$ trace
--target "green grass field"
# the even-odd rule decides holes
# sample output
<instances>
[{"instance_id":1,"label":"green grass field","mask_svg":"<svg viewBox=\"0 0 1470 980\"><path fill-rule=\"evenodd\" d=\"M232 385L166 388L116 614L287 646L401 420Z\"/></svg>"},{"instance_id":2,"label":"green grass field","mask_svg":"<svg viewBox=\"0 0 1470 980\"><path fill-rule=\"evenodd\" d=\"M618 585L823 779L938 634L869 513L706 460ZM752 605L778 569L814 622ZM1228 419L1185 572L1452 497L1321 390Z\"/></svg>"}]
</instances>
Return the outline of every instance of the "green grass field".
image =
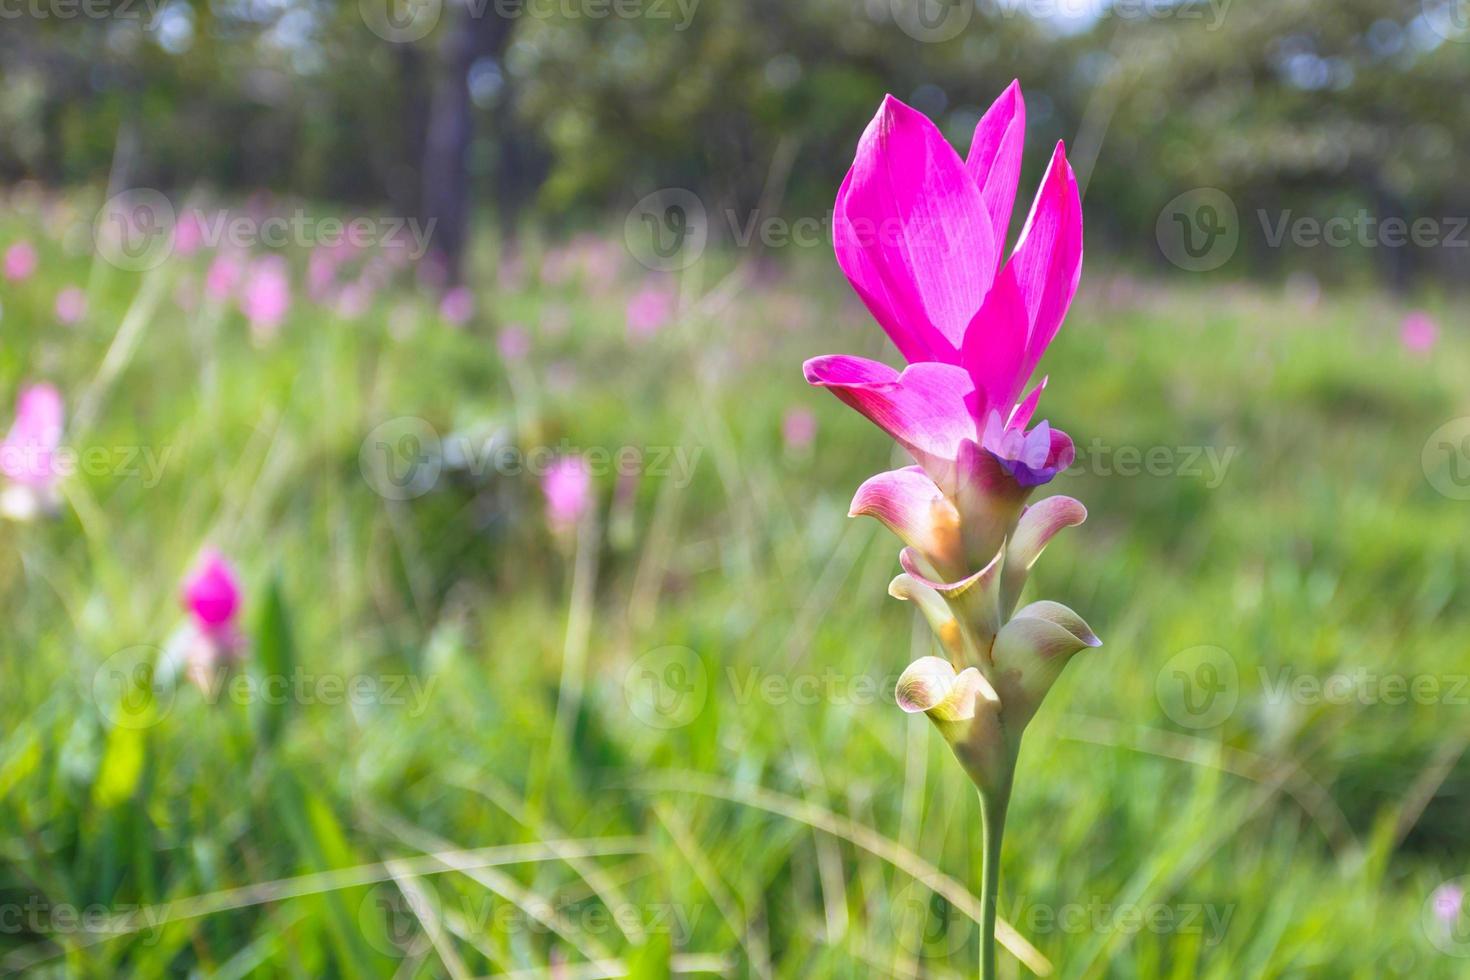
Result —
<instances>
[{"instance_id":1,"label":"green grass field","mask_svg":"<svg viewBox=\"0 0 1470 980\"><path fill-rule=\"evenodd\" d=\"M30 237L42 255L33 279L0 285L0 402L43 377L67 394L70 447L98 452L67 482L58 519L1 527L0 969L44 976L507 976L954 977L974 974L979 803L937 734L893 705L892 681L931 641L910 607L886 596L900 545L877 523L844 516L856 485L892 462L889 440L800 375L804 357L842 351L892 358L825 250L712 255L681 274L677 322L642 343L628 339L623 305L648 275L608 236L619 270L610 285L540 284L533 241L523 284L480 289L475 320L454 329L406 282L385 289L361 318L346 320L300 296L305 257L292 252L297 301L274 344L255 346L238 311L204 302L186 314L174 296L202 278L208 254L125 273L87 255L88 201L0 214L0 245ZM1091 259L1073 313L1043 366L1052 379L1040 413L1076 438L1080 465L1050 487L1086 502L1091 520L1053 543L1029 590L1077 608L1106 642L1074 660L1028 733L1005 843L1000 915L1063 977L1458 977L1470 970L1470 942L1433 916L1435 888L1470 871L1467 506L1436 428L1470 412L1470 344L1452 318L1434 355L1416 359L1397 342L1402 305L1372 292L1326 293L1320 302L1189 274L1134 281ZM233 556L244 577L251 652L239 681L209 693L150 669L183 623L177 584L206 543ZM637 479L600 475L596 519L574 540L548 532L533 461L569 449L627 453ZM782 415L799 405L815 412L820 430L809 453L782 447ZM375 464L420 455L428 492L406 499ZM86 287L90 312L74 327L55 321L54 295L71 282ZM525 361L505 363L495 337L516 322L534 339ZM1002 974L1031 975L1007 952Z\"/></svg>"}]
</instances>

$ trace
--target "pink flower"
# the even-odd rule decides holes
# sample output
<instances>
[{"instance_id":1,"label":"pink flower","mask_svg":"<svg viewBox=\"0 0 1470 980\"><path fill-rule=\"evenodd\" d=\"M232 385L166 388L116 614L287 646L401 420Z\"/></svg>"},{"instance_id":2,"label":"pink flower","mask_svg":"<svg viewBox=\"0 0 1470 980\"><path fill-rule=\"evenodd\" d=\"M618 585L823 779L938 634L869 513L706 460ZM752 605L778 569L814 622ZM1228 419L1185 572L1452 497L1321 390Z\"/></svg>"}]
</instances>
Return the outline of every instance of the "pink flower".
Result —
<instances>
[{"instance_id":1,"label":"pink flower","mask_svg":"<svg viewBox=\"0 0 1470 980\"><path fill-rule=\"evenodd\" d=\"M276 333L289 309L291 301L289 273L286 261L282 256L270 255L259 258L251 264L240 300L240 309L250 322L252 332L258 340L268 340Z\"/></svg>"},{"instance_id":2,"label":"pink flower","mask_svg":"<svg viewBox=\"0 0 1470 980\"><path fill-rule=\"evenodd\" d=\"M1447 882L1436 889L1431 898L1433 911L1439 921L1446 924L1454 924L1458 919L1462 911L1466 895L1464 888L1455 882Z\"/></svg>"},{"instance_id":3,"label":"pink flower","mask_svg":"<svg viewBox=\"0 0 1470 980\"><path fill-rule=\"evenodd\" d=\"M471 320L475 311L474 296L468 287L458 286L447 291L441 299L439 312L442 319L454 326L463 326Z\"/></svg>"},{"instance_id":4,"label":"pink flower","mask_svg":"<svg viewBox=\"0 0 1470 980\"><path fill-rule=\"evenodd\" d=\"M810 410L800 407L789 409L783 418L782 427L783 441L788 452L803 453L810 449L817 432L817 421L815 416Z\"/></svg>"},{"instance_id":5,"label":"pink flower","mask_svg":"<svg viewBox=\"0 0 1470 980\"><path fill-rule=\"evenodd\" d=\"M546 499L548 523L555 532L564 533L575 528L590 507L592 498L591 475L582 459L577 456L563 456L552 462L542 477L542 489Z\"/></svg>"},{"instance_id":6,"label":"pink flower","mask_svg":"<svg viewBox=\"0 0 1470 980\"><path fill-rule=\"evenodd\" d=\"M355 319L367 312L374 296L374 289L370 284L361 280L343 286L338 294L336 302L336 310L338 315L346 319Z\"/></svg>"},{"instance_id":7,"label":"pink flower","mask_svg":"<svg viewBox=\"0 0 1470 980\"><path fill-rule=\"evenodd\" d=\"M314 302L323 303L331 296L335 283L339 261L338 254L334 249L319 247L312 250L308 258L307 279L307 294Z\"/></svg>"},{"instance_id":8,"label":"pink flower","mask_svg":"<svg viewBox=\"0 0 1470 980\"><path fill-rule=\"evenodd\" d=\"M1434 318L1424 311L1412 311L1402 319L1400 334L1401 342L1408 351L1417 354L1427 354L1436 346L1438 335L1438 326Z\"/></svg>"},{"instance_id":9,"label":"pink flower","mask_svg":"<svg viewBox=\"0 0 1470 980\"><path fill-rule=\"evenodd\" d=\"M202 688L207 687L210 676L218 667L237 659L245 646L238 622L243 593L237 574L228 561L217 551L207 549L183 583L181 598L194 630L186 652L188 676Z\"/></svg>"},{"instance_id":10,"label":"pink flower","mask_svg":"<svg viewBox=\"0 0 1470 980\"><path fill-rule=\"evenodd\" d=\"M244 269L242 260L234 254L222 254L215 257L206 273L205 286L207 292L214 300L225 301L233 297L243 277Z\"/></svg>"},{"instance_id":11,"label":"pink flower","mask_svg":"<svg viewBox=\"0 0 1470 980\"><path fill-rule=\"evenodd\" d=\"M524 359L530 351L530 340L524 328L516 324L509 324L501 330L497 339L497 346L501 357L508 361L519 361Z\"/></svg>"},{"instance_id":12,"label":"pink flower","mask_svg":"<svg viewBox=\"0 0 1470 980\"><path fill-rule=\"evenodd\" d=\"M55 302L55 315L60 322L66 325L72 325L80 321L85 314L87 306L85 292L77 286L70 286L63 289L58 295Z\"/></svg>"},{"instance_id":13,"label":"pink flower","mask_svg":"<svg viewBox=\"0 0 1470 980\"><path fill-rule=\"evenodd\" d=\"M210 632L235 625L242 599L242 594L237 575L226 559L218 551L206 550L197 565L184 582L182 596L185 607L200 631Z\"/></svg>"},{"instance_id":14,"label":"pink flower","mask_svg":"<svg viewBox=\"0 0 1470 980\"><path fill-rule=\"evenodd\" d=\"M4 275L8 280L17 282L26 280L35 272L38 265L38 257L35 248L27 241L20 241L10 246L6 251L4 257Z\"/></svg>"},{"instance_id":15,"label":"pink flower","mask_svg":"<svg viewBox=\"0 0 1470 980\"><path fill-rule=\"evenodd\" d=\"M205 240L205 227L203 219L197 209L192 208L184 211L175 224L173 238L173 246L175 253L183 257L191 256L200 250Z\"/></svg>"},{"instance_id":16,"label":"pink flower","mask_svg":"<svg viewBox=\"0 0 1470 980\"><path fill-rule=\"evenodd\" d=\"M889 95L859 142L855 161L838 193L834 214L834 244L839 264L862 300L910 365L901 372L877 361L842 355L813 358L804 365L808 382L823 386L882 428L910 453L919 466L875 476L859 490L852 513L876 516L911 544L922 538L935 569L956 574L987 565L1011 532L1030 492L1070 465L1075 452L1070 437L1042 422L1028 431L1046 380L1021 394L1061 324L1079 282L1082 256L1081 206L1075 178L1059 142L1009 259L1004 248L1020 172L1025 123L1020 84L1013 83L977 124L968 158L962 160L929 119Z\"/></svg>"},{"instance_id":17,"label":"pink flower","mask_svg":"<svg viewBox=\"0 0 1470 980\"><path fill-rule=\"evenodd\" d=\"M0 446L0 472L11 484L0 496L0 511L15 520L30 520L41 514L55 511L58 505L57 485L64 474L57 454L64 429L64 403L58 390L48 384L37 384L23 389L18 399L14 423Z\"/></svg>"},{"instance_id":18,"label":"pink flower","mask_svg":"<svg viewBox=\"0 0 1470 980\"><path fill-rule=\"evenodd\" d=\"M23 389L17 401L16 418L0 449L0 471L13 482L34 487L50 487L61 475L55 457L64 428L64 406L62 397L56 388L47 384L36 384Z\"/></svg>"},{"instance_id":19,"label":"pink flower","mask_svg":"<svg viewBox=\"0 0 1470 980\"><path fill-rule=\"evenodd\" d=\"M672 291L650 283L641 289L628 301L626 312L628 333L632 339L641 340L649 338L664 328L672 318L675 311L676 299Z\"/></svg>"}]
</instances>

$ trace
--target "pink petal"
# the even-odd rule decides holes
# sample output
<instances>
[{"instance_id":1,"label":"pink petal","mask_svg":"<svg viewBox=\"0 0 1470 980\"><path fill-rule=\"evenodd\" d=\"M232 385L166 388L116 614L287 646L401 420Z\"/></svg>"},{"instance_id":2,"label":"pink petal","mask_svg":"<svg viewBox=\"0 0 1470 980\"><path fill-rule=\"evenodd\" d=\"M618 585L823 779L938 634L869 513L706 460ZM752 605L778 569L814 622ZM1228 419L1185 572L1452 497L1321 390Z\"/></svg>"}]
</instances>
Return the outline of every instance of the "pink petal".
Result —
<instances>
[{"instance_id":1,"label":"pink petal","mask_svg":"<svg viewBox=\"0 0 1470 980\"><path fill-rule=\"evenodd\" d=\"M1047 385L1048 377L1044 376L1020 404L1015 407L1007 423L1008 428L1024 429L1029 423L1033 416L1041 395Z\"/></svg>"},{"instance_id":2,"label":"pink petal","mask_svg":"<svg viewBox=\"0 0 1470 980\"><path fill-rule=\"evenodd\" d=\"M1029 377L1060 327L1079 283L1083 251L1081 207L1075 176L1066 160L1064 146L1059 142L1012 256L1005 271L1013 274L1028 313L1030 329L1023 375Z\"/></svg>"},{"instance_id":3,"label":"pink petal","mask_svg":"<svg viewBox=\"0 0 1470 980\"><path fill-rule=\"evenodd\" d=\"M985 418L992 410L1008 417L1030 373L1027 363L1027 344L1029 332L1029 314L1023 297L1015 281L1013 269L1008 265L1000 274L966 332L961 353L961 362L974 381L976 388L984 393L982 403L976 406L976 418Z\"/></svg>"},{"instance_id":4,"label":"pink petal","mask_svg":"<svg viewBox=\"0 0 1470 980\"><path fill-rule=\"evenodd\" d=\"M966 406L974 394L973 384L963 369L949 364L925 363L911 365L900 374L888 365L863 358L844 355L831 355L810 359L803 365L807 382L831 389L836 396L871 420L904 447L938 486L948 494L954 489L954 461L963 440L976 438L974 423Z\"/></svg>"},{"instance_id":5,"label":"pink petal","mask_svg":"<svg viewBox=\"0 0 1470 980\"><path fill-rule=\"evenodd\" d=\"M906 544L919 552L944 574L961 575L963 556L960 537L959 516L954 506L918 466L878 474L866 481L858 490L850 506L849 516L868 515L880 520Z\"/></svg>"},{"instance_id":6,"label":"pink petal","mask_svg":"<svg viewBox=\"0 0 1470 980\"><path fill-rule=\"evenodd\" d=\"M1001 257L1009 228L1021 169L1025 129L1025 108L1019 81L1013 81L988 110L976 126L969 154L965 164L980 192L988 213L997 248L997 259Z\"/></svg>"},{"instance_id":7,"label":"pink petal","mask_svg":"<svg viewBox=\"0 0 1470 980\"><path fill-rule=\"evenodd\" d=\"M13 481L34 486L43 486L52 483L57 478L54 456L60 444L64 426L64 404L59 392L49 384L36 384L23 390L17 402L16 418L0 449L0 472Z\"/></svg>"},{"instance_id":8,"label":"pink petal","mask_svg":"<svg viewBox=\"0 0 1470 980\"><path fill-rule=\"evenodd\" d=\"M834 215L834 245L840 267L906 359L954 361L964 333L990 287L1000 253L981 194L952 147L928 118L888 95L861 138L855 160L839 192Z\"/></svg>"}]
</instances>

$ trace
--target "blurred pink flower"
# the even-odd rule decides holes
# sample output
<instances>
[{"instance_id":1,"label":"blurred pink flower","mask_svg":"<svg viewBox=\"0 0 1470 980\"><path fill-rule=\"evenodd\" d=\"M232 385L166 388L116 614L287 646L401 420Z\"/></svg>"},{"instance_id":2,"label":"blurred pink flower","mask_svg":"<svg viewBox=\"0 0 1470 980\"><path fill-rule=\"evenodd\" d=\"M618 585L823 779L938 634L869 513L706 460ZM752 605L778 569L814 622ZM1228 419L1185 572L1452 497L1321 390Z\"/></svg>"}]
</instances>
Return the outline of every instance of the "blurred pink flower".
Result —
<instances>
[{"instance_id":1,"label":"blurred pink flower","mask_svg":"<svg viewBox=\"0 0 1470 980\"><path fill-rule=\"evenodd\" d=\"M338 294L336 301L336 310L338 315L346 319L355 319L367 312L374 295L374 289L366 282L360 280L344 286Z\"/></svg>"},{"instance_id":2,"label":"blurred pink flower","mask_svg":"<svg viewBox=\"0 0 1470 980\"><path fill-rule=\"evenodd\" d=\"M589 287L593 292L606 290L616 281L620 266L621 252L612 242L592 235L581 235L573 244L577 258Z\"/></svg>"},{"instance_id":3,"label":"blurred pink flower","mask_svg":"<svg viewBox=\"0 0 1470 980\"><path fill-rule=\"evenodd\" d=\"M12 245L6 250L4 258L4 275L8 280L17 282L26 280L34 273L38 265L38 257L35 248L27 241L21 241Z\"/></svg>"},{"instance_id":4,"label":"blurred pink flower","mask_svg":"<svg viewBox=\"0 0 1470 980\"><path fill-rule=\"evenodd\" d=\"M185 580L182 594L183 602L197 627L202 631L209 632L234 625L241 605L242 594L237 575L227 560L218 552L212 549L204 551L198 564Z\"/></svg>"},{"instance_id":5,"label":"blurred pink flower","mask_svg":"<svg viewBox=\"0 0 1470 980\"><path fill-rule=\"evenodd\" d=\"M549 249L542 258L539 272L542 283L548 285L561 285L569 279L572 271L573 257L568 248L559 246Z\"/></svg>"},{"instance_id":6,"label":"blurred pink flower","mask_svg":"<svg viewBox=\"0 0 1470 980\"><path fill-rule=\"evenodd\" d=\"M577 456L563 456L551 463L542 479L542 488L546 499L548 523L555 532L563 533L577 525L590 507L592 498L591 475L582 459Z\"/></svg>"},{"instance_id":7,"label":"blurred pink flower","mask_svg":"<svg viewBox=\"0 0 1470 980\"><path fill-rule=\"evenodd\" d=\"M38 384L23 389L18 399L15 421L0 448L0 471L11 483L0 496L0 512L15 520L31 520L42 514L55 511L58 504L57 485L63 474L57 455L64 428L64 405L60 393L50 385Z\"/></svg>"},{"instance_id":8,"label":"blurred pink flower","mask_svg":"<svg viewBox=\"0 0 1470 980\"><path fill-rule=\"evenodd\" d=\"M1435 915L1442 923L1449 924L1456 923L1463 910L1465 898L1465 889L1455 882L1448 882L1439 886L1432 895L1432 905Z\"/></svg>"},{"instance_id":9,"label":"blurred pink flower","mask_svg":"<svg viewBox=\"0 0 1470 980\"><path fill-rule=\"evenodd\" d=\"M530 339L524 328L517 324L509 324L501 330L497 339L497 346L500 354L506 361L519 361L524 359L530 351Z\"/></svg>"},{"instance_id":10,"label":"blurred pink flower","mask_svg":"<svg viewBox=\"0 0 1470 980\"><path fill-rule=\"evenodd\" d=\"M12 482L35 487L49 487L59 479L60 474L55 457L64 428L64 403L59 391L49 384L35 384L22 390L17 402L15 421L0 448L0 471Z\"/></svg>"},{"instance_id":11,"label":"blurred pink flower","mask_svg":"<svg viewBox=\"0 0 1470 980\"><path fill-rule=\"evenodd\" d=\"M185 209L174 226L173 244L174 252L180 256L185 257L193 255L203 246L205 238L205 225L202 217L196 208Z\"/></svg>"},{"instance_id":12,"label":"blurred pink flower","mask_svg":"<svg viewBox=\"0 0 1470 980\"><path fill-rule=\"evenodd\" d=\"M1403 346L1412 353L1425 354L1432 350L1437 343L1438 333L1438 324L1427 312L1415 310L1407 314L1401 322L1400 336Z\"/></svg>"},{"instance_id":13,"label":"blurred pink flower","mask_svg":"<svg viewBox=\"0 0 1470 980\"><path fill-rule=\"evenodd\" d=\"M442 319L454 326L463 326L471 320L475 311L475 303L473 294L468 287L458 286L446 292L442 298L439 307L439 312Z\"/></svg>"},{"instance_id":14,"label":"blurred pink flower","mask_svg":"<svg viewBox=\"0 0 1470 980\"><path fill-rule=\"evenodd\" d=\"M289 271L285 260L282 256L268 255L255 260L250 267L240 301L240 309L250 322L252 332L257 340L267 340L274 336L289 309L291 301Z\"/></svg>"},{"instance_id":15,"label":"blurred pink flower","mask_svg":"<svg viewBox=\"0 0 1470 980\"><path fill-rule=\"evenodd\" d=\"M216 668L237 658L244 646L238 620L243 593L237 574L228 561L217 551L210 549L201 554L199 562L183 582L181 600L190 617L193 631L186 654L188 677L201 688L205 688Z\"/></svg>"},{"instance_id":16,"label":"blurred pink flower","mask_svg":"<svg viewBox=\"0 0 1470 980\"><path fill-rule=\"evenodd\" d=\"M817 432L817 421L815 415L810 410L800 407L795 407L787 411L782 421L782 435L786 449L790 452L803 453L811 447Z\"/></svg>"},{"instance_id":17,"label":"blurred pink flower","mask_svg":"<svg viewBox=\"0 0 1470 980\"><path fill-rule=\"evenodd\" d=\"M335 282L340 258L334 249L318 247L311 251L308 259L307 278L307 294L313 302L324 303L330 298Z\"/></svg>"},{"instance_id":18,"label":"blurred pink flower","mask_svg":"<svg viewBox=\"0 0 1470 980\"><path fill-rule=\"evenodd\" d=\"M675 297L672 291L654 284L649 284L640 289L628 302L626 312L628 333L631 338L637 340L647 339L663 329L673 317L675 309Z\"/></svg>"},{"instance_id":19,"label":"blurred pink flower","mask_svg":"<svg viewBox=\"0 0 1470 980\"><path fill-rule=\"evenodd\" d=\"M85 314L87 306L85 293L80 287L70 286L63 289L58 295L55 302L55 314L58 320L65 325L72 325L80 321Z\"/></svg>"},{"instance_id":20,"label":"blurred pink flower","mask_svg":"<svg viewBox=\"0 0 1470 980\"><path fill-rule=\"evenodd\" d=\"M244 273L243 260L234 254L220 254L212 261L206 274L205 287L209 295L216 300L223 301L232 297L238 289Z\"/></svg>"}]
</instances>

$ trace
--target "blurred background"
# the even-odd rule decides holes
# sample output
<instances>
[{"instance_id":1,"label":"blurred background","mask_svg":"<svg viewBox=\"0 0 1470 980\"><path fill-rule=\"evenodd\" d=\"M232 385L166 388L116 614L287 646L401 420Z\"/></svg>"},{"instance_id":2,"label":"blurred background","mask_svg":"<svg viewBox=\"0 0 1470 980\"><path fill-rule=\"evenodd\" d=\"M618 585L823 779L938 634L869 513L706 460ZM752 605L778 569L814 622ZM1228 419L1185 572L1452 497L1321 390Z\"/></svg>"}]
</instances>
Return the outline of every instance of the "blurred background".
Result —
<instances>
[{"instance_id":1,"label":"blurred background","mask_svg":"<svg viewBox=\"0 0 1470 980\"><path fill-rule=\"evenodd\" d=\"M861 480L895 463L885 436L801 379L802 360L833 351L896 359L832 259L831 206L860 134L887 92L930 115L963 153L983 109L1018 77L1029 119L1019 212L1060 138L1083 184L1087 255L1081 292L1043 367L1051 379L1040 413L1075 437L1079 461L1053 485L1092 513L1038 564L1032 592L1079 610L1106 642L1071 665L1028 734L1005 847L1003 974L1078 977L1458 977L1470 970L1470 657L1466 657L1470 404L1464 285L1470 275L1470 7L1462 0L796 0L0 0L0 407L19 432L38 384L64 404L63 480L41 488L8 467L0 537L0 664L0 973L64 976L952 977L974 975L979 804L937 735L893 705L893 680L931 641L908 607L886 596L899 542L846 507ZM206 612L222 590L240 600L221 621Z\"/></svg>"}]
</instances>

